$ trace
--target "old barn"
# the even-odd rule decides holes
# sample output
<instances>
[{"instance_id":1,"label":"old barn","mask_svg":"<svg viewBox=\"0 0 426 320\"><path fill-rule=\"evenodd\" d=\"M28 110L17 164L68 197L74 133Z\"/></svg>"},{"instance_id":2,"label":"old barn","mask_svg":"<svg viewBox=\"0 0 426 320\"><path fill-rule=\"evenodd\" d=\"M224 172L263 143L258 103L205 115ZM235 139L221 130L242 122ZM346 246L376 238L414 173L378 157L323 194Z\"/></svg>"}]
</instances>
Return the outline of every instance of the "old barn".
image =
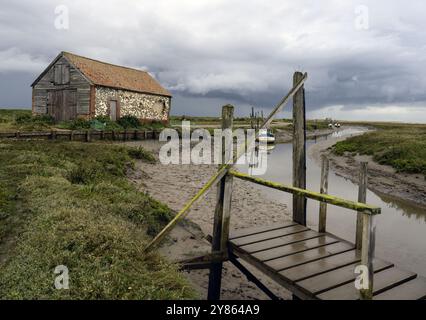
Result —
<instances>
[{"instance_id":1,"label":"old barn","mask_svg":"<svg viewBox=\"0 0 426 320\"><path fill-rule=\"evenodd\" d=\"M32 110L34 115L50 115L57 121L64 121L79 118L89 119L98 116L108 116L114 121L123 116L128 115L134 116L145 122L157 121L168 122L171 104L171 93L161 86L154 78L144 71L111 64L91 59L66 52L61 52L33 83Z\"/></svg>"}]
</instances>

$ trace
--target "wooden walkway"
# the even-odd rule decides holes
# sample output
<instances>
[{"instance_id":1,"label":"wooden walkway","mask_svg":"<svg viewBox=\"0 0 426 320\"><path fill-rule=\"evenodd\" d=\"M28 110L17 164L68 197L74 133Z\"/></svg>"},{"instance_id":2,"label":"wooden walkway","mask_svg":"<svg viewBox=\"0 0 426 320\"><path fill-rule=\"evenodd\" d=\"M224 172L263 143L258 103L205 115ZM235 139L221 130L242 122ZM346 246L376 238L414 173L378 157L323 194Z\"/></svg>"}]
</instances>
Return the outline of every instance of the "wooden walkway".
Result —
<instances>
[{"instance_id":1,"label":"wooden walkway","mask_svg":"<svg viewBox=\"0 0 426 320\"><path fill-rule=\"evenodd\" d=\"M414 300L426 298L426 280L413 273L400 270L391 263L375 258L375 216L381 214L381 208L365 203L368 185L367 172L367 163L362 163L360 168L358 200L354 201L341 198L328 194L328 184L329 162L325 156L322 161L320 193L306 189L306 148L304 83L308 75L296 72L293 78L293 89L281 100L261 126L262 130L268 128L274 118L288 101L293 97L293 180L291 185L269 181L233 170L233 166L248 149L247 140L233 156L232 139L222 139L222 148L225 160L218 170L152 241L143 250L147 252L159 244L172 229L189 211L194 203L204 195L213 186L217 185L217 196L211 240L212 244L211 253L181 262L185 269L210 268L209 279L208 300L220 300L223 263L229 260L267 295L274 300L279 298L254 276L238 259L245 260L283 286L300 299L337 299L341 300L400 299ZM293 194L293 222L285 222L279 225L246 229L230 232L233 179L239 179L269 188ZM343 240L327 232L327 204L351 210L356 221L355 245ZM306 227L307 198L320 202L318 233ZM227 105L222 108L222 130L233 130L233 106ZM355 270L358 265L362 266L363 275L365 280L364 287L359 290L355 289Z\"/></svg>"},{"instance_id":2,"label":"wooden walkway","mask_svg":"<svg viewBox=\"0 0 426 320\"><path fill-rule=\"evenodd\" d=\"M355 267L361 263L361 252L352 244L328 233L319 233L308 228L293 222L288 222L281 224L237 230L230 233L228 250L230 255L248 262L293 293L298 299L343 300L356 300L360 298L359 292L355 287ZM401 270L389 262L375 258L373 262L374 273L373 300L391 300L396 299L417 300L426 298L426 279L419 277L414 273Z\"/></svg>"}]
</instances>

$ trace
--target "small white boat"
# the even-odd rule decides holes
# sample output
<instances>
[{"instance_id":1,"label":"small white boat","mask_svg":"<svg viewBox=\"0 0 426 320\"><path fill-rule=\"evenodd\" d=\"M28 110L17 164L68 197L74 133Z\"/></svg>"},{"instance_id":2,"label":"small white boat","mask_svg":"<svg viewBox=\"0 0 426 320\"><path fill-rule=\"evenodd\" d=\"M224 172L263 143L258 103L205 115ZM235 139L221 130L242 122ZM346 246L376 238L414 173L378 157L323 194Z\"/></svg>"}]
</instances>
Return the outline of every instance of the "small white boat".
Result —
<instances>
[{"instance_id":1,"label":"small white boat","mask_svg":"<svg viewBox=\"0 0 426 320\"><path fill-rule=\"evenodd\" d=\"M257 139L258 142L275 143L276 140L274 135L270 132L266 132L268 133L261 133Z\"/></svg>"}]
</instances>

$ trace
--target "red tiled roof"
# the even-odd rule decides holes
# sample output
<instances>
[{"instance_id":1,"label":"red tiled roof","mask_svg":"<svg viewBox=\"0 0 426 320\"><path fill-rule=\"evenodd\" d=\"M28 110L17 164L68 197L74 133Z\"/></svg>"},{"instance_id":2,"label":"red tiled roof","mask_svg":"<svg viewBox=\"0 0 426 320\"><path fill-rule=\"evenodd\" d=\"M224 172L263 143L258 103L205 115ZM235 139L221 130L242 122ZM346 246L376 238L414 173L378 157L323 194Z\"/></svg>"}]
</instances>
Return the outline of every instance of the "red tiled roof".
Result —
<instances>
[{"instance_id":1,"label":"red tiled roof","mask_svg":"<svg viewBox=\"0 0 426 320\"><path fill-rule=\"evenodd\" d=\"M93 84L108 87L128 90L145 93L149 93L167 96L171 96L171 93L160 85L157 81L146 72L121 66L114 65L80 56L67 52L63 52L64 56L90 80Z\"/></svg>"}]
</instances>

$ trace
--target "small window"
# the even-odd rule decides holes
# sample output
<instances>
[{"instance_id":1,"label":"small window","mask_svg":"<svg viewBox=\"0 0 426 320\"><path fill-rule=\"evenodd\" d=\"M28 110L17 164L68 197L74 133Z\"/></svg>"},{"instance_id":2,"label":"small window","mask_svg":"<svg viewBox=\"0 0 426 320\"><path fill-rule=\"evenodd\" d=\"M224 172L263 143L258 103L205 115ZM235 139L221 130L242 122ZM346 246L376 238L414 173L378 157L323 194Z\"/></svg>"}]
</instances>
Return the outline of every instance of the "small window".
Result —
<instances>
[{"instance_id":1,"label":"small window","mask_svg":"<svg viewBox=\"0 0 426 320\"><path fill-rule=\"evenodd\" d=\"M69 84L70 80L70 71L69 66L65 65L59 65L59 64L54 67L54 84L57 85Z\"/></svg>"}]
</instances>

